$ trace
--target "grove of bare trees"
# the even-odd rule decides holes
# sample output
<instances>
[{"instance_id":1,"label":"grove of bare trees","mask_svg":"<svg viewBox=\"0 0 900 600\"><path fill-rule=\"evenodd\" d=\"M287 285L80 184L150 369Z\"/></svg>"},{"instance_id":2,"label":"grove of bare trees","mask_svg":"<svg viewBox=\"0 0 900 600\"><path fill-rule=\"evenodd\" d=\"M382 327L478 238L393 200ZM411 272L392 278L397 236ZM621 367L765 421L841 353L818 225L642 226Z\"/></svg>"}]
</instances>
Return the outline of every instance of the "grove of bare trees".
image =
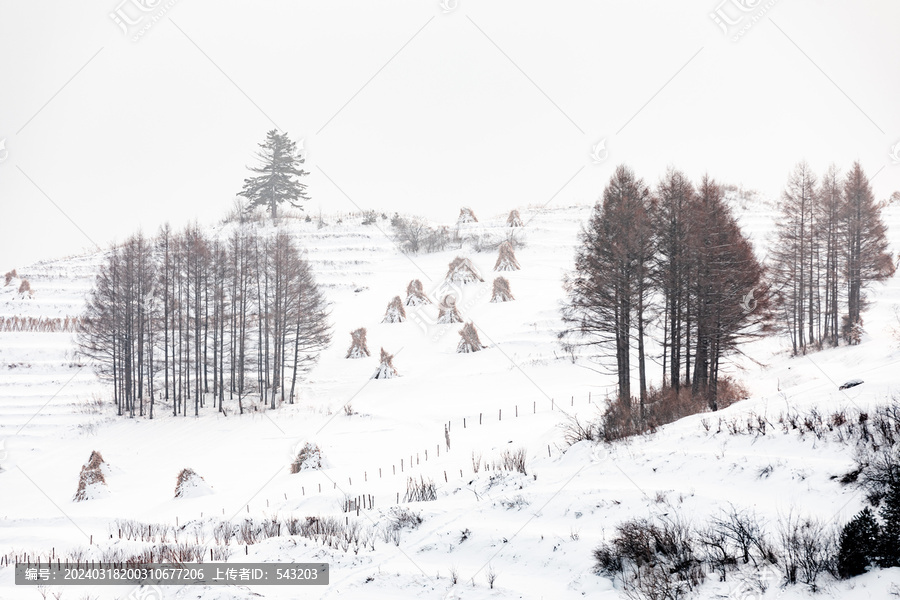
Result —
<instances>
[{"instance_id":1,"label":"grove of bare trees","mask_svg":"<svg viewBox=\"0 0 900 600\"><path fill-rule=\"evenodd\" d=\"M775 239L772 244L772 276L780 324L790 337L794 354L801 354L827 345L836 346L841 338L851 345L859 342L863 323L861 315L866 306L865 290L871 283L884 280L894 274L894 265L889 252L885 226L881 218L881 206L875 202L868 178L858 161L843 178L835 166L830 166L819 180L806 162L799 162L790 175L781 200Z\"/></svg>"},{"instance_id":2,"label":"grove of bare trees","mask_svg":"<svg viewBox=\"0 0 900 600\"><path fill-rule=\"evenodd\" d=\"M208 402L216 410L226 413L226 401L236 403L236 410L242 414L251 401L275 408L278 401L294 403L298 382L330 341L327 304L319 290L305 256L290 234L283 230L263 234L247 223L235 224L228 232L213 237L194 225L177 234L166 224L153 239L139 233L112 247L89 295L79 338L80 352L94 360L99 374L110 382L119 415L154 417L154 402L163 400L174 415L197 414Z\"/></svg>"}]
</instances>

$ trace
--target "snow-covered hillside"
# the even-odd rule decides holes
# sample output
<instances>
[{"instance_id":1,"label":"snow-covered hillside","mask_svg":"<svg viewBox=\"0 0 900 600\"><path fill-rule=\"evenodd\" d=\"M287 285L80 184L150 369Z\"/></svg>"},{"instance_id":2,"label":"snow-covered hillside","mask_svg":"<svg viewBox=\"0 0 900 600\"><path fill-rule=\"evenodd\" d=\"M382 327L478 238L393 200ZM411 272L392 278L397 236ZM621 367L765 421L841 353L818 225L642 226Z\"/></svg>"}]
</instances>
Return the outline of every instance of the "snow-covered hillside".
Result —
<instances>
[{"instance_id":1,"label":"snow-covered hillside","mask_svg":"<svg viewBox=\"0 0 900 600\"><path fill-rule=\"evenodd\" d=\"M515 253L522 270L506 273L515 301L489 303L496 252L449 251L407 257L387 238L388 219L364 226L360 216L326 217L327 225L299 220L288 225L304 247L331 306L334 340L302 386L299 403L268 410L261 404L244 416L201 412L201 417L173 417L160 411L154 420L115 417L108 390L77 354L71 332L0 332L0 555L67 556L80 547L88 560L124 558L148 545L119 534L125 520L178 527L183 539L204 547L208 561L215 522L333 516L371 533L370 542L346 550L287 533L247 545L232 541L230 561L331 563L329 587L164 588L164 598L545 598L621 598L611 581L594 573L592 551L624 519L674 512L697 524L730 505L752 509L772 524L791 510L841 525L866 504L863 492L836 480L852 468L852 448L834 441L775 430L764 436L733 435L716 423L756 413L774 422L789 411L870 408L895 394L900 355L894 306L900 303L900 278L873 287L863 343L790 359L783 339L757 340L727 368L748 388L751 397L717 413L692 416L635 439L607 446L583 442L567 447L561 426L570 414L593 419L616 384L614 375L598 372L590 362L572 362L557 344L562 275L571 267L578 230L589 214L590 206L522 210L526 245ZM0 317L77 317L103 256L99 253L18 268L18 278L0 290ZM486 281L462 287L458 308L477 328L485 351L457 355L460 324L437 325L435 306L408 307L404 323L381 323L386 306L415 278L435 298L451 260L459 254L470 258ZM876 571L847 582L827 582L823 596L857 599L886 597L900 582L900 569ZM774 216L771 203L754 196L732 204L762 258ZM699 591L702 598L808 598L802 586L771 589L757 597L735 576L721 583L712 575ZM80 471L93 450L103 454L107 492L87 502L73 502ZM60 588L64 598L151 598L149 592L116 587ZM0 565L0 599L37 598L36 589L14 586L13 568ZM289 466L306 442L321 448L322 468L291 473ZM436 484L436 501L404 502L408 477ZM352 329L367 327L370 358L345 359ZM421 515L421 524L402 527L394 538L384 533L399 505ZM380 347L393 354L399 378L372 380ZM522 449L526 452L525 473L484 467ZM176 477L186 467L200 475L189 492L176 499ZM890 206L884 214L892 235L900 229L900 209ZM865 382L842 392L837 385L854 377ZM32 296L17 293L19 280L29 279ZM481 223L483 227L503 226L505 214ZM363 504L345 513L347 501Z\"/></svg>"}]
</instances>

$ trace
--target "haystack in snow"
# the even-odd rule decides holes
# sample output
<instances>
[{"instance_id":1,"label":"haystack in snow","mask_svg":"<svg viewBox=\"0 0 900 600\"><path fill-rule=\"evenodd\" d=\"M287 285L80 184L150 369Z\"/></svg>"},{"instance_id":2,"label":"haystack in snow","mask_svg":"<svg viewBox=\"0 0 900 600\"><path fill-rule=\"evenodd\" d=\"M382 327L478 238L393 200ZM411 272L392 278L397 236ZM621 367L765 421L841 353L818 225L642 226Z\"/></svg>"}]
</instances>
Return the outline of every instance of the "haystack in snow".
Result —
<instances>
[{"instance_id":1,"label":"haystack in snow","mask_svg":"<svg viewBox=\"0 0 900 600\"><path fill-rule=\"evenodd\" d=\"M364 328L359 328L351 332L351 345L345 358L352 359L364 358L370 356L370 353L367 347L366 335L368 331Z\"/></svg>"},{"instance_id":2,"label":"haystack in snow","mask_svg":"<svg viewBox=\"0 0 900 600\"><path fill-rule=\"evenodd\" d=\"M514 300L514 296L511 294L509 281L503 277L497 277L493 282L492 297L490 303L506 302Z\"/></svg>"},{"instance_id":3,"label":"haystack in snow","mask_svg":"<svg viewBox=\"0 0 900 600\"><path fill-rule=\"evenodd\" d=\"M498 257L493 270L502 272L519 270L521 267L516 259L512 245L509 241L504 241L500 244L499 249Z\"/></svg>"},{"instance_id":4,"label":"haystack in snow","mask_svg":"<svg viewBox=\"0 0 900 600\"><path fill-rule=\"evenodd\" d=\"M507 227L523 227L524 223L521 218L518 209L514 209L510 211L507 221Z\"/></svg>"},{"instance_id":5,"label":"haystack in snow","mask_svg":"<svg viewBox=\"0 0 900 600\"><path fill-rule=\"evenodd\" d=\"M175 494L175 498L192 498L212 494L213 490L205 481L203 477L198 474L192 469L188 468L184 468L178 475L176 483Z\"/></svg>"},{"instance_id":6,"label":"haystack in snow","mask_svg":"<svg viewBox=\"0 0 900 600\"><path fill-rule=\"evenodd\" d=\"M484 281L469 258L457 257L450 262L446 279L447 283L454 283L463 285L475 282L482 282Z\"/></svg>"},{"instance_id":7,"label":"haystack in snow","mask_svg":"<svg viewBox=\"0 0 900 600\"><path fill-rule=\"evenodd\" d=\"M406 319L406 314L400 296L395 296L389 304L382 322L385 323L403 323Z\"/></svg>"},{"instance_id":8,"label":"haystack in snow","mask_svg":"<svg viewBox=\"0 0 900 600\"><path fill-rule=\"evenodd\" d=\"M422 282L416 278L410 282L407 288L407 296L405 304L408 306L417 306L431 303L430 299L427 296L424 291Z\"/></svg>"},{"instance_id":9,"label":"haystack in snow","mask_svg":"<svg viewBox=\"0 0 900 600\"><path fill-rule=\"evenodd\" d=\"M323 455L321 449L317 444L306 442L299 450L296 455L290 466L290 472L293 474L308 470L317 470L322 468L322 461Z\"/></svg>"},{"instance_id":10,"label":"haystack in snow","mask_svg":"<svg viewBox=\"0 0 900 600\"><path fill-rule=\"evenodd\" d=\"M28 279L22 279L19 286L18 291L19 297L22 298L26 297L31 298L33 297L33 292Z\"/></svg>"},{"instance_id":11,"label":"haystack in snow","mask_svg":"<svg viewBox=\"0 0 900 600\"><path fill-rule=\"evenodd\" d=\"M73 500L79 502L106 496L108 492L106 477L109 471L108 466L100 453L96 451L92 451L88 461L82 466L77 490Z\"/></svg>"},{"instance_id":12,"label":"haystack in snow","mask_svg":"<svg viewBox=\"0 0 900 600\"><path fill-rule=\"evenodd\" d=\"M389 354L381 347L381 361L378 368L371 378L376 379L389 379L397 376L398 374L392 363L393 355Z\"/></svg>"},{"instance_id":13,"label":"haystack in snow","mask_svg":"<svg viewBox=\"0 0 900 600\"><path fill-rule=\"evenodd\" d=\"M458 218L457 224L474 223L478 221L472 209L468 207L462 207L460 210L460 214Z\"/></svg>"},{"instance_id":14,"label":"haystack in snow","mask_svg":"<svg viewBox=\"0 0 900 600\"><path fill-rule=\"evenodd\" d=\"M467 322L459 332L461 339L457 349L457 353L468 353L480 351L486 347L481 343L476 330L472 322Z\"/></svg>"},{"instance_id":15,"label":"haystack in snow","mask_svg":"<svg viewBox=\"0 0 900 600\"><path fill-rule=\"evenodd\" d=\"M437 322L439 324L444 324L459 323L463 322L456 305L456 296L449 294L443 297L438 305L439 311Z\"/></svg>"}]
</instances>

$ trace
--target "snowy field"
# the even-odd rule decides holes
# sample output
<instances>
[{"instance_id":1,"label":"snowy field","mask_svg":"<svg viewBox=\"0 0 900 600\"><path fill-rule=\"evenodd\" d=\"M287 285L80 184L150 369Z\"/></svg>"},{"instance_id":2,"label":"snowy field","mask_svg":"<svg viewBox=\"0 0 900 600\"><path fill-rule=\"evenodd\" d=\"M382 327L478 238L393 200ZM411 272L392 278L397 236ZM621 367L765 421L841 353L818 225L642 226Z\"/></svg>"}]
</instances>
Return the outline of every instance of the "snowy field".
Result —
<instances>
[{"instance_id":1,"label":"snowy field","mask_svg":"<svg viewBox=\"0 0 900 600\"><path fill-rule=\"evenodd\" d=\"M459 310L476 325L487 350L474 354L456 354L459 325L433 325L434 306L401 324L380 323L387 303L417 277L433 293L457 250L406 257L387 239L388 220L362 226L359 217L329 218L326 228L299 221L292 225L332 306L334 340L301 387L299 403L223 416L208 408L200 417L173 417L159 401L154 420L116 418L109 391L76 353L72 333L3 332L0 341L0 555L82 556L91 561L135 552L145 543L119 537L120 520L175 526L184 541L212 547L209 533L217 520L334 516L372 532L372 543L345 550L286 533L248 545L232 541L229 562L329 562L331 567L329 587L168 587L158 590L95 586L58 588L62 598L197 598L532 599L621 598L612 581L594 573L592 550L626 518L675 513L698 524L730 505L754 510L771 524L792 511L842 525L866 504L863 492L836 480L854 466L850 446L775 429L765 436L730 435L719 420L744 420L750 412L776 422L780 414L817 408L820 412L872 407L895 394L900 357L894 306L900 303L900 279L873 286L863 342L790 359L786 341L775 337L750 344L747 356L726 366L750 391L750 398L717 413L691 416L645 436L608 446L583 442L567 447L561 426L569 415L594 418L615 386L615 377L569 360L557 344L563 273L571 268L578 230L589 214L590 206L522 210L527 245L516 253L523 269L508 274L515 302L489 303L495 252L466 252L486 280L466 287ZM103 256L97 254L35 264L18 271L31 282L33 298L20 297L15 283L0 289L0 317L62 317L78 315ZM900 581L900 569L876 571L846 582L827 581L818 598L889 598ZM732 204L762 259L772 227L772 203L753 196ZM808 598L803 586L771 587L761 596L733 576L723 583L710 575L697 598ZM94 450L108 462L107 489L86 502L73 502L80 469ZM418 528L403 528L397 541L380 535L398 500L423 518ZM526 451L526 474L473 467L473 454L488 463L522 447ZM323 469L290 474L289 463L306 441L322 448ZM0 599L39 599L37 589L14 585L13 567L0 565ZM438 485L436 502L403 502L408 477L431 479ZM370 359L345 360L351 329L367 327ZM206 481L183 498L175 498L176 475L188 466ZM381 347L393 354L399 378L371 380ZM900 210L892 205L883 215L893 236L900 228ZM365 508L344 512L345 499L365 497ZM842 392L837 385L856 377L865 382ZM651 362L651 377L658 382L660 368ZM505 215L486 222L501 226Z\"/></svg>"}]
</instances>

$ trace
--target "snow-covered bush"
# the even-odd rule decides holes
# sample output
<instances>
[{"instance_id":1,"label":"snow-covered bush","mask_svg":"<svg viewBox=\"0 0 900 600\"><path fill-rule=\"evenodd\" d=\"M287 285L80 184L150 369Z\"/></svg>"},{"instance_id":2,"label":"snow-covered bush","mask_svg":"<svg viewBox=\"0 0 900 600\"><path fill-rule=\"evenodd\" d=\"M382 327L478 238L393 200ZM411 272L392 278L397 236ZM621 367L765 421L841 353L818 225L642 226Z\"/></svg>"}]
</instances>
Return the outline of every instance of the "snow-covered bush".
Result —
<instances>
[{"instance_id":1,"label":"snow-covered bush","mask_svg":"<svg viewBox=\"0 0 900 600\"><path fill-rule=\"evenodd\" d=\"M595 571L599 573L620 581L625 592L629 597L650 600L677 600L687 597L705 578L702 562L695 551L696 541L693 530L677 516L673 518L657 517L653 520L637 518L618 524L612 542L602 544L594 550Z\"/></svg>"},{"instance_id":2,"label":"snow-covered bush","mask_svg":"<svg viewBox=\"0 0 900 600\"><path fill-rule=\"evenodd\" d=\"M412 530L416 529L422 524L424 520L420 513L416 513L406 507L398 506L394 506L389 510L388 515L389 527L395 530L399 530L404 528L408 528Z\"/></svg>"}]
</instances>

